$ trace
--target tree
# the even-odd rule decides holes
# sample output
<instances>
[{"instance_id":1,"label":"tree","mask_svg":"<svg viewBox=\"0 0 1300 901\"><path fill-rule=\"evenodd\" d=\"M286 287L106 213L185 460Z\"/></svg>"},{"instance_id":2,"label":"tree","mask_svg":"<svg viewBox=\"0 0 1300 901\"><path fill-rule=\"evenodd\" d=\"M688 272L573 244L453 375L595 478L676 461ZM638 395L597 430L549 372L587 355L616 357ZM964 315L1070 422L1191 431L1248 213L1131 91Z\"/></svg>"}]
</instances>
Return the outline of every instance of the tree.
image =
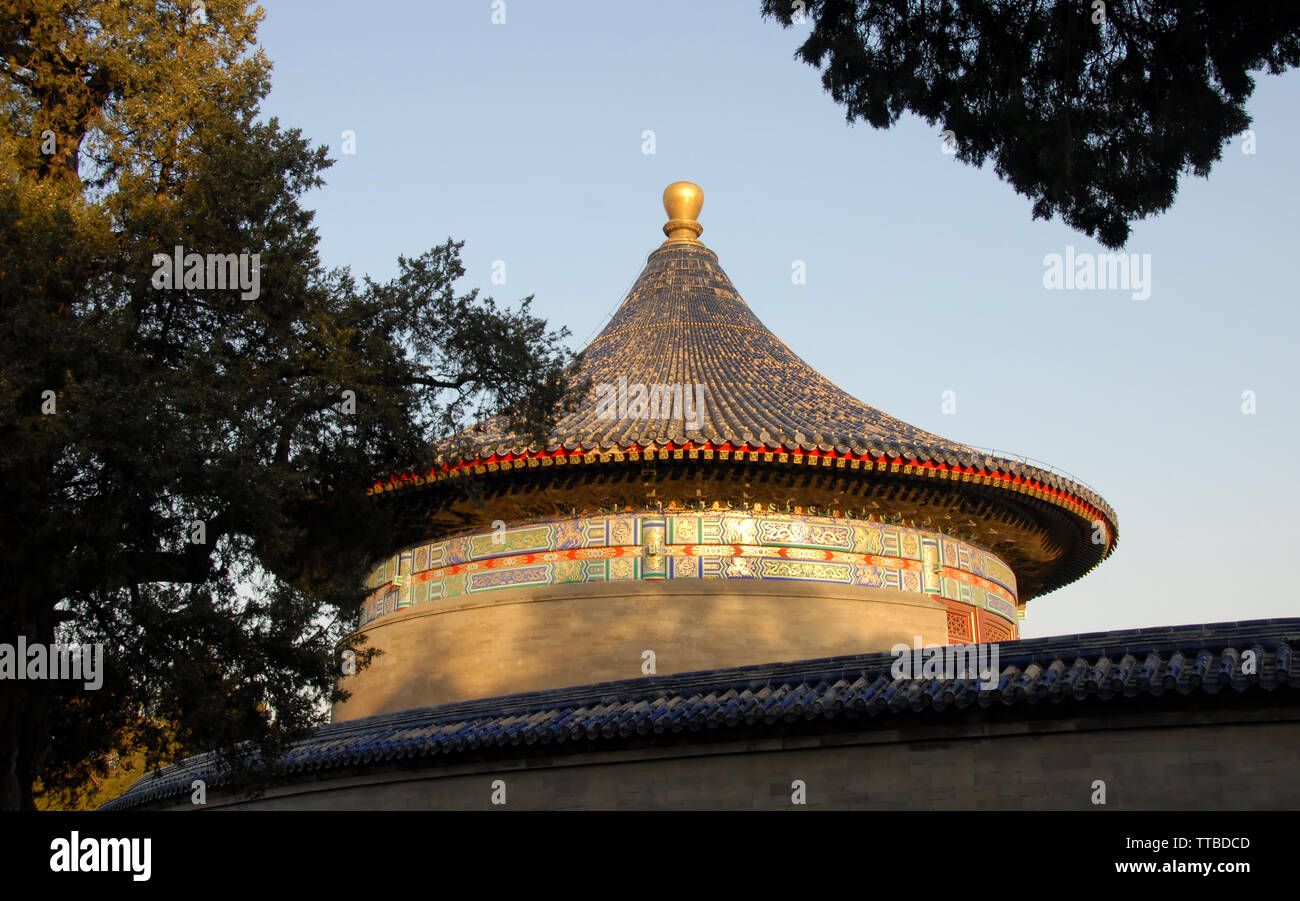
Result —
<instances>
[{"instance_id":1,"label":"tree","mask_svg":"<svg viewBox=\"0 0 1300 901\"><path fill-rule=\"evenodd\" d=\"M1069 226L1115 249L1127 242L1131 222L1169 209L1186 170L1205 178L1227 142L1252 124L1244 108L1256 84L1250 73L1265 68L1274 75L1300 64L1300 6L1288 0L1211 4L1175 0L1114 0L957 2L947 0L810 0L806 3L764 0L762 13L789 27L807 15L813 28L795 56L822 70L823 87L845 108L848 121L865 120L878 129L891 127L905 110L941 126L962 161L979 167L991 156L996 173L1033 202L1033 218L1049 219L1058 213Z\"/></svg>"},{"instance_id":2,"label":"tree","mask_svg":"<svg viewBox=\"0 0 1300 901\"><path fill-rule=\"evenodd\" d=\"M201 24L188 3L0 0L0 104L12 137L0 143L0 574L0 643L102 645L102 685L92 691L71 680L0 681L0 809L33 808L32 784L71 795L105 774L102 761L142 752L151 768L178 751L217 749L237 768L259 753L264 762L320 718L322 701L338 698L336 680L369 561L390 550L393 525L365 493L378 477L423 463L472 419L503 411L526 434L540 434L568 403L573 356L523 300L515 310L453 287L464 274L453 240L411 259L400 258L398 278L381 284L322 268L304 192L321 185L329 160L294 131L257 118L268 64L252 49L258 16L239 0L208 0ZM51 131L57 154L41 149Z\"/></svg>"}]
</instances>

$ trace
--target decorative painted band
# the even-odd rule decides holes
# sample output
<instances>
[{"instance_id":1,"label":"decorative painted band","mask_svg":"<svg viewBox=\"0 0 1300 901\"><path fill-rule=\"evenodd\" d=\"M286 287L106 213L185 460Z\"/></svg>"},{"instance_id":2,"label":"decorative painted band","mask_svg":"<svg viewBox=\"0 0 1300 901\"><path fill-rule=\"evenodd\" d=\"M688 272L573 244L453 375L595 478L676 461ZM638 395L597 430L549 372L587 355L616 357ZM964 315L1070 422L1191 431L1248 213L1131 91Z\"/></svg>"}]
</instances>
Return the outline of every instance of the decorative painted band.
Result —
<instances>
[{"instance_id":1,"label":"decorative painted band","mask_svg":"<svg viewBox=\"0 0 1300 901\"><path fill-rule=\"evenodd\" d=\"M1011 569L994 555L952 537L909 527L841 518L703 511L674 513L653 512L609 514L521 523L492 532L467 535L405 549L375 566L366 585L372 590L363 606L360 624L424 603L499 589L583 582L683 578L725 578L817 581L924 593L985 609L1013 623L1017 615L1016 581Z\"/></svg>"},{"instance_id":2,"label":"decorative painted band","mask_svg":"<svg viewBox=\"0 0 1300 901\"><path fill-rule=\"evenodd\" d=\"M404 473L373 484L367 494L376 495L453 478L527 468L569 465L651 461L690 460L753 462L844 468L975 483L1031 496L1071 512L1093 524L1097 542L1104 545L1103 559L1113 551L1117 534L1116 518L1077 492L1052 486L1036 478L973 466L863 452L815 449L794 452L758 445L688 441L652 447L600 447L525 451L483 456L474 459L441 464L421 473Z\"/></svg>"}]
</instances>

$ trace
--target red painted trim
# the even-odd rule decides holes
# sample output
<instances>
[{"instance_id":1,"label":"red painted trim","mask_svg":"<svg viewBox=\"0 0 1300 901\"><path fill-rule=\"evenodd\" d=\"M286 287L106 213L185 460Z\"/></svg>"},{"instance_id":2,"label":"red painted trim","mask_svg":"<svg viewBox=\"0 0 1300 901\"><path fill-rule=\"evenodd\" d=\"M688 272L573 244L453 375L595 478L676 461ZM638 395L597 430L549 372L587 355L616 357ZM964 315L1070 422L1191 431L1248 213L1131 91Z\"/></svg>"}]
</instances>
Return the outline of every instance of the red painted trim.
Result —
<instances>
[{"instance_id":1,"label":"red painted trim","mask_svg":"<svg viewBox=\"0 0 1300 901\"><path fill-rule=\"evenodd\" d=\"M560 447L556 451L541 450L522 453L497 454L433 468L421 474L405 473L374 484L368 493L377 494L414 484L420 485L455 472L472 471L474 466L559 457L580 458L590 453L620 453L624 455L662 451L710 450L714 452L780 454L818 459L827 458L905 466L920 470L932 469L938 471L982 477L1032 489L1054 498L1089 520L1103 519L1114 533L1115 524L1097 508L1076 495L1021 476L992 472L979 468L872 454L868 452L842 454L833 450L789 451L784 449L772 450L762 445L734 444L728 441L718 445L688 441L679 444L671 442L649 448L638 445L614 449L601 449L598 445L582 446L572 452Z\"/></svg>"}]
</instances>

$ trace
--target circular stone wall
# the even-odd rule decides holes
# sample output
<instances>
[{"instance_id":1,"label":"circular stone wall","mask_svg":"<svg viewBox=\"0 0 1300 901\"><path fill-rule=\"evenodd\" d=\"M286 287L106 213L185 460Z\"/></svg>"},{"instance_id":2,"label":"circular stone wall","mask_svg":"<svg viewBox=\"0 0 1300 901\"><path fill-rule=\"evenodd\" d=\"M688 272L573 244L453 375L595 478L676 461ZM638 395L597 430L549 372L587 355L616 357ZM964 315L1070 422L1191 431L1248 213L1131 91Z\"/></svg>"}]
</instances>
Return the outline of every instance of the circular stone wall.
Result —
<instances>
[{"instance_id":1,"label":"circular stone wall","mask_svg":"<svg viewBox=\"0 0 1300 901\"><path fill-rule=\"evenodd\" d=\"M895 644L1001 641L1016 637L1016 585L1011 569L992 554L945 535L878 522L789 514L751 514L729 510L597 515L521 523L408 548L375 566L359 629L382 654L365 670L341 683L354 696L334 709L336 721L467 699L636 677L644 673L651 650L656 673L672 673L887 650Z\"/></svg>"}]
</instances>

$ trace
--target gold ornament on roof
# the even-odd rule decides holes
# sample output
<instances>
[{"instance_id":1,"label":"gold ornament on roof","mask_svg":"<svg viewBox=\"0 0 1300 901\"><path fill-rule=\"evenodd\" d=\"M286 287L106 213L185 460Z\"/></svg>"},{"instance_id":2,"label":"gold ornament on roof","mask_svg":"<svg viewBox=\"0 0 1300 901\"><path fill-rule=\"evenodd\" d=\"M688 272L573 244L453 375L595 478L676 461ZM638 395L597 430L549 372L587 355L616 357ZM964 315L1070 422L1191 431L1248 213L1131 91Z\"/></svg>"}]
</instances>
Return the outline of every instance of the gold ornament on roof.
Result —
<instances>
[{"instance_id":1,"label":"gold ornament on roof","mask_svg":"<svg viewBox=\"0 0 1300 901\"><path fill-rule=\"evenodd\" d=\"M668 237L667 243L683 242L692 243L699 243L698 238L702 231L702 227L697 220L703 201L703 192L699 185L686 181L678 181L668 186L663 193L663 204L669 220L663 227L663 231Z\"/></svg>"}]
</instances>

